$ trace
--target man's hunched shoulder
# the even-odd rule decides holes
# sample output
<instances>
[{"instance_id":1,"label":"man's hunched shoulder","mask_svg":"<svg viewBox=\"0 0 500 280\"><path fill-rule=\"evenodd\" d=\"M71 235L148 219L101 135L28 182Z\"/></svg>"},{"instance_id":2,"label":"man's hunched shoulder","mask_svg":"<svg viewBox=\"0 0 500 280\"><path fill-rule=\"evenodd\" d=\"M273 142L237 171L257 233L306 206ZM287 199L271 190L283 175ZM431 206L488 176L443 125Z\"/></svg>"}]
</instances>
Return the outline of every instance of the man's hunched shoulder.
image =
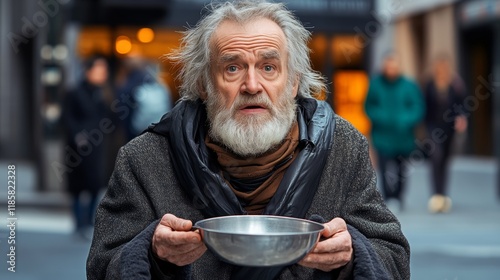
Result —
<instances>
[{"instance_id":1,"label":"man's hunched shoulder","mask_svg":"<svg viewBox=\"0 0 500 280\"><path fill-rule=\"evenodd\" d=\"M362 134L349 122L345 119L339 116L335 114L336 124L334 135L335 142L338 147L339 142L347 141L352 144L363 143L367 141L366 137Z\"/></svg>"},{"instance_id":2,"label":"man's hunched shoulder","mask_svg":"<svg viewBox=\"0 0 500 280\"><path fill-rule=\"evenodd\" d=\"M149 132L147 132L133 139L125 145L122 149L126 150L128 154L141 154L143 155L161 153L168 153L168 140L164 136ZM336 146L348 144L349 145L366 142L366 137L359 132L351 123L338 115L335 115L334 145Z\"/></svg>"},{"instance_id":3,"label":"man's hunched shoulder","mask_svg":"<svg viewBox=\"0 0 500 280\"><path fill-rule=\"evenodd\" d=\"M168 152L168 142L167 138L161 135L150 132L146 132L136 137L123 146L121 149L130 155L141 155L141 157L158 154L158 153L162 153L167 154Z\"/></svg>"}]
</instances>

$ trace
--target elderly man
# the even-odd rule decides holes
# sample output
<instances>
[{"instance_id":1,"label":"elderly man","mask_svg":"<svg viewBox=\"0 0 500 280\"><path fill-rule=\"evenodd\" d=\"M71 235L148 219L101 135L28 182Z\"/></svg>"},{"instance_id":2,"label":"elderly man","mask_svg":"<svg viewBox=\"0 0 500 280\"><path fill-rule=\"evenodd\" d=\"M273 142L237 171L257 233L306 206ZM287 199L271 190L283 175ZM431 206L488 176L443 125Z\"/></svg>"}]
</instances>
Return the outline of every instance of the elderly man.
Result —
<instances>
[{"instance_id":1,"label":"elderly man","mask_svg":"<svg viewBox=\"0 0 500 280\"><path fill-rule=\"evenodd\" d=\"M328 104L310 98L325 89L321 76L311 70L307 45L310 33L280 4L253 1L220 4L195 27L186 33L179 51L171 56L182 65L181 78L183 99L160 122L122 148L106 194L97 211L95 233L87 265L88 279L409 279L409 246L394 215L388 211L375 187L376 179L368 154L368 142L347 122L334 114ZM321 241L300 263L284 267L248 267L231 265L221 261L205 247L198 232L192 230L193 223L204 218L237 214L264 214L319 219L326 222Z\"/></svg>"}]
</instances>

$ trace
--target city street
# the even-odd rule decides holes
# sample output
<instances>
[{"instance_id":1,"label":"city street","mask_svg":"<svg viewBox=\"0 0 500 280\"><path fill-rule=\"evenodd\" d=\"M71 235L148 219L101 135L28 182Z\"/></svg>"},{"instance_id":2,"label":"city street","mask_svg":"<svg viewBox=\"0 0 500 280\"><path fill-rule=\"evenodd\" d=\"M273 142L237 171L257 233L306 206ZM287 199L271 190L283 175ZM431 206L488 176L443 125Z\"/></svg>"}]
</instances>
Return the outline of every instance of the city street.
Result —
<instances>
[{"instance_id":1,"label":"city street","mask_svg":"<svg viewBox=\"0 0 500 280\"><path fill-rule=\"evenodd\" d=\"M402 224L403 230L410 242L412 250L411 262L412 279L421 280L482 280L499 279L500 271L500 206L495 187L496 163L491 159L460 158L452 162L452 177L450 183L450 194L453 199L453 208L451 213L434 215L427 212L427 201L429 194L429 171L427 166L420 164L410 171L405 208L402 212L395 210ZM16 236L16 273L9 272L7 260L7 227L2 225L0 233L0 250L1 254L0 279L39 280L67 279L76 280L85 279L85 261L91 243L72 233L71 217L66 210L49 210L29 208L18 205L18 226ZM5 210L0 212L0 221L6 222Z\"/></svg>"}]
</instances>

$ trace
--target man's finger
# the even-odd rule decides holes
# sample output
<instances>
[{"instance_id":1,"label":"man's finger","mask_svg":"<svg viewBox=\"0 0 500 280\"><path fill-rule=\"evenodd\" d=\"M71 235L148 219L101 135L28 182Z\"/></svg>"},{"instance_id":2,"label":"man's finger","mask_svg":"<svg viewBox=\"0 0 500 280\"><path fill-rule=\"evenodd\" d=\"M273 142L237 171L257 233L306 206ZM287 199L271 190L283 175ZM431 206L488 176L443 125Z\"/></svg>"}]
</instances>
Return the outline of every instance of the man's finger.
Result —
<instances>
[{"instance_id":1,"label":"man's finger","mask_svg":"<svg viewBox=\"0 0 500 280\"><path fill-rule=\"evenodd\" d=\"M348 263L344 261L336 260L335 261L336 257L332 257L331 255L329 256L321 256L321 258L313 258L305 259L299 262L299 265L310 268L314 269L318 269L327 272L341 267ZM328 262L324 260L325 257L328 258Z\"/></svg>"},{"instance_id":2,"label":"man's finger","mask_svg":"<svg viewBox=\"0 0 500 280\"><path fill-rule=\"evenodd\" d=\"M162 218L160 222L163 225L169 227L174 230L177 231L187 231L191 230L192 226L192 222L189 220L182 219L175 216L171 214L165 214Z\"/></svg>"},{"instance_id":3,"label":"man's finger","mask_svg":"<svg viewBox=\"0 0 500 280\"><path fill-rule=\"evenodd\" d=\"M201 238L200 234L196 232L186 231L173 231L170 227L164 226L158 229L156 234L157 240L161 243L172 245L176 246L179 245L194 243L201 243Z\"/></svg>"},{"instance_id":4,"label":"man's finger","mask_svg":"<svg viewBox=\"0 0 500 280\"><path fill-rule=\"evenodd\" d=\"M318 243L311 253L319 254L326 253L333 253L345 251L349 251L352 245L351 242L350 236L345 233L340 233L340 234L325 240Z\"/></svg>"},{"instance_id":5,"label":"man's finger","mask_svg":"<svg viewBox=\"0 0 500 280\"><path fill-rule=\"evenodd\" d=\"M174 255L181 255L188 254L191 252L202 251L206 250L206 248L203 242L198 242L200 243L192 243L181 245L171 247L171 254Z\"/></svg>"},{"instance_id":6,"label":"man's finger","mask_svg":"<svg viewBox=\"0 0 500 280\"><path fill-rule=\"evenodd\" d=\"M325 229L322 232L322 236L329 238L339 232L347 230L347 226L344 220L340 218L334 218L329 222L324 224Z\"/></svg>"},{"instance_id":7,"label":"man's finger","mask_svg":"<svg viewBox=\"0 0 500 280\"><path fill-rule=\"evenodd\" d=\"M176 255L174 256L170 256L167 260L172 263L176 264L178 266L183 266L189 264L193 262L193 260L197 259L203 255L207 249L203 244L202 246L194 248L193 250L186 252L183 254Z\"/></svg>"}]
</instances>

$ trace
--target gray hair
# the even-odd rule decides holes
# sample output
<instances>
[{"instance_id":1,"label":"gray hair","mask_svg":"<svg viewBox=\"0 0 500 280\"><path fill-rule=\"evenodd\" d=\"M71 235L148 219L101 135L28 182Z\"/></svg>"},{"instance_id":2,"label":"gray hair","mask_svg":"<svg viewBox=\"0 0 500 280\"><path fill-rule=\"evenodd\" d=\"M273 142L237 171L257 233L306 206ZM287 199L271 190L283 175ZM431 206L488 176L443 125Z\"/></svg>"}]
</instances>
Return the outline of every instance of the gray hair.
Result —
<instances>
[{"instance_id":1,"label":"gray hair","mask_svg":"<svg viewBox=\"0 0 500 280\"><path fill-rule=\"evenodd\" d=\"M166 56L181 66L178 78L181 79L180 94L183 99L197 100L201 93L205 92L211 78L211 53L210 42L213 34L221 22L228 20L243 23L251 21L257 18L266 18L275 22L284 32L288 49L288 61L289 81L294 80L294 77L299 77L298 95L302 97L316 96L327 90L323 77L311 68L309 57L309 49L307 45L310 39L311 34L282 3L270 3L263 1L235 1L209 5L210 13L198 22L195 27L184 32L180 49Z\"/></svg>"}]
</instances>

